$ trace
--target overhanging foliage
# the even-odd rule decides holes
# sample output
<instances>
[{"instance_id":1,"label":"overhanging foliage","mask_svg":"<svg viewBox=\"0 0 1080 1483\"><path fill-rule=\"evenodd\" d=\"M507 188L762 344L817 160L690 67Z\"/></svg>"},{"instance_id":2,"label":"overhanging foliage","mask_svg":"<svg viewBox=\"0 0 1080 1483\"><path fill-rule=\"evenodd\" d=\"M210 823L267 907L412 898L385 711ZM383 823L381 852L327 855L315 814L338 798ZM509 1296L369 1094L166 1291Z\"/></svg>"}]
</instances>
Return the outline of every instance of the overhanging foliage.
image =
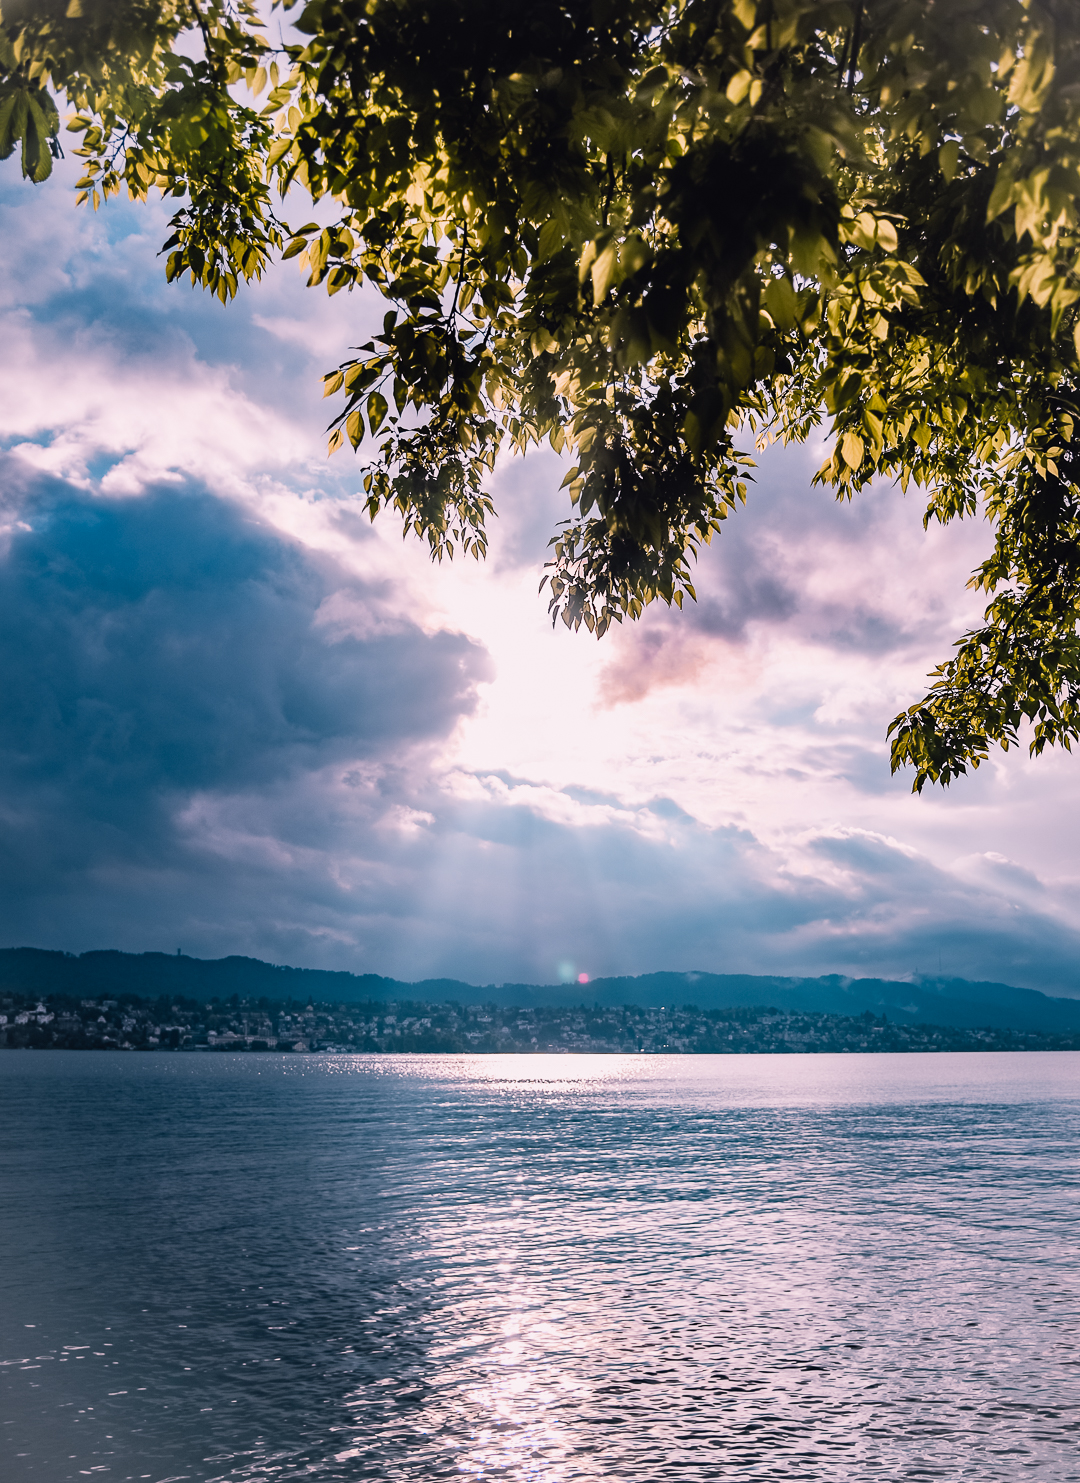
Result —
<instances>
[{"instance_id":1,"label":"overhanging foliage","mask_svg":"<svg viewBox=\"0 0 1080 1483\"><path fill-rule=\"evenodd\" d=\"M547 443L571 454L571 517L556 535L548 577L552 614L598 634L652 602L693 596L691 560L747 494L747 437L801 439L824 421L834 450L817 477L848 498L880 476L924 490L928 522L986 513L996 548L972 580L989 595L983 626L962 638L923 700L892 722L893 766L914 765L916 786L949 781L1033 724L1032 750L1080 737L1080 485L1077 480L1080 127L1080 10L1073 0L622 0L317 0L284 6L299 38L276 47L246 0L0 0L0 156L20 149L24 175L45 179L57 146L53 90L67 93L86 168L79 190L95 205L124 186L139 199L155 188L178 198L166 269L228 298L281 248L332 294L367 281L391 302L381 334L326 376L326 394L340 398L330 441L363 450L366 509L395 508L437 556L486 551L487 477L500 450ZM285 227L272 202L295 184L338 207L334 225Z\"/></svg>"}]
</instances>

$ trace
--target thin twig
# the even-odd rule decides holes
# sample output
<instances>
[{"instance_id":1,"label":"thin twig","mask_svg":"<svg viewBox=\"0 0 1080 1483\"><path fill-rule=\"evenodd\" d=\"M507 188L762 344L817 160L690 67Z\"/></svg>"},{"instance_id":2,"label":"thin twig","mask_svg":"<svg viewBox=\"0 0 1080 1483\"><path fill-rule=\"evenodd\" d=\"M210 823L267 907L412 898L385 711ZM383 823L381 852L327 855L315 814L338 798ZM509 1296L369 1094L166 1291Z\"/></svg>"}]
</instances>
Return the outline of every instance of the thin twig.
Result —
<instances>
[{"instance_id":1,"label":"thin twig","mask_svg":"<svg viewBox=\"0 0 1080 1483\"><path fill-rule=\"evenodd\" d=\"M862 0L856 6L853 28L851 38L851 50L848 67L847 91L851 94L853 90L856 67L861 43L861 30L863 10Z\"/></svg>"}]
</instances>

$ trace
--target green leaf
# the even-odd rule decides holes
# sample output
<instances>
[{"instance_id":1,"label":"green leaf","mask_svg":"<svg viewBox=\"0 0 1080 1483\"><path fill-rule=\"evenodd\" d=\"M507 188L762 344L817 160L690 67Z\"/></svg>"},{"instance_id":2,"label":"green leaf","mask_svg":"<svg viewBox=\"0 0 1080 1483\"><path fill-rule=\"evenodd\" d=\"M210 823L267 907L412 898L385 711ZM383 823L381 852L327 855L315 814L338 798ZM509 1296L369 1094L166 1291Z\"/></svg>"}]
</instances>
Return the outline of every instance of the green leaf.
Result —
<instances>
[{"instance_id":1,"label":"green leaf","mask_svg":"<svg viewBox=\"0 0 1080 1483\"><path fill-rule=\"evenodd\" d=\"M988 201L985 219L987 224L993 223L1016 200L1016 182L1000 167L996 173Z\"/></svg>"},{"instance_id":2,"label":"green leaf","mask_svg":"<svg viewBox=\"0 0 1080 1483\"><path fill-rule=\"evenodd\" d=\"M893 223L885 218L880 218L876 225L876 243L888 253L896 253L899 243L898 234Z\"/></svg>"},{"instance_id":3,"label":"green leaf","mask_svg":"<svg viewBox=\"0 0 1080 1483\"><path fill-rule=\"evenodd\" d=\"M946 182L951 182L957 173L959 158L959 142L955 140L950 140L941 147L938 152L939 167Z\"/></svg>"},{"instance_id":4,"label":"green leaf","mask_svg":"<svg viewBox=\"0 0 1080 1483\"><path fill-rule=\"evenodd\" d=\"M853 221L848 230L849 237L856 245L870 251L877 245L879 224L875 217L869 211L864 211Z\"/></svg>"},{"instance_id":5,"label":"green leaf","mask_svg":"<svg viewBox=\"0 0 1080 1483\"><path fill-rule=\"evenodd\" d=\"M749 93L755 79L753 72L747 69L742 69L735 74L729 82L725 91L727 99L735 105L742 103Z\"/></svg>"},{"instance_id":6,"label":"green leaf","mask_svg":"<svg viewBox=\"0 0 1080 1483\"><path fill-rule=\"evenodd\" d=\"M539 232L537 254L538 261L544 262L551 257L565 244L565 231L558 219L552 218L543 224Z\"/></svg>"},{"instance_id":7,"label":"green leaf","mask_svg":"<svg viewBox=\"0 0 1080 1483\"><path fill-rule=\"evenodd\" d=\"M20 136L15 131L15 112L18 96L17 92L11 92L5 97L0 93L0 159L8 158L13 152Z\"/></svg>"},{"instance_id":8,"label":"green leaf","mask_svg":"<svg viewBox=\"0 0 1080 1483\"><path fill-rule=\"evenodd\" d=\"M373 391L367 398L367 411L369 424L372 434L376 434L387 416L389 408L386 398L379 391Z\"/></svg>"},{"instance_id":9,"label":"green leaf","mask_svg":"<svg viewBox=\"0 0 1080 1483\"><path fill-rule=\"evenodd\" d=\"M594 302L599 305L606 296L611 286L619 280L621 276L617 243L612 241L596 256L591 265L591 273Z\"/></svg>"},{"instance_id":10,"label":"green leaf","mask_svg":"<svg viewBox=\"0 0 1080 1483\"><path fill-rule=\"evenodd\" d=\"M289 153L293 146L293 141L288 137L281 137L272 144L267 154L266 163L268 169L274 167Z\"/></svg>"},{"instance_id":11,"label":"green leaf","mask_svg":"<svg viewBox=\"0 0 1080 1483\"><path fill-rule=\"evenodd\" d=\"M841 450L845 463L853 470L857 470L863 461L864 453L864 442L855 432L848 431L843 434L841 442Z\"/></svg>"},{"instance_id":12,"label":"green leaf","mask_svg":"<svg viewBox=\"0 0 1080 1483\"><path fill-rule=\"evenodd\" d=\"M797 300L793 284L786 278L771 278L766 286L765 295L766 305L771 316L779 329L788 330L794 326L797 316Z\"/></svg>"}]
</instances>

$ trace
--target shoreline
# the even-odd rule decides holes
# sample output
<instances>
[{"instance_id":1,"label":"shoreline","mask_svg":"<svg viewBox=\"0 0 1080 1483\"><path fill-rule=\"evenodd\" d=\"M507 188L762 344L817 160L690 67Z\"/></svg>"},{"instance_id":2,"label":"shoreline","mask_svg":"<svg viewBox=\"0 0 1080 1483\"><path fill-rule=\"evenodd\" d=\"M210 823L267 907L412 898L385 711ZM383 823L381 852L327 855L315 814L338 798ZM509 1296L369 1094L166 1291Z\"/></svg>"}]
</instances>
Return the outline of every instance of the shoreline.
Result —
<instances>
[{"instance_id":1,"label":"shoreline","mask_svg":"<svg viewBox=\"0 0 1080 1483\"><path fill-rule=\"evenodd\" d=\"M509 1007L494 1004L414 1001L323 1004L240 999L200 1001L172 996L146 997L125 992L93 999L0 990L0 1049L309 1055L330 1054L541 1054L696 1055L1051 1051L1080 1050L1080 1033L1061 1034L991 1025L962 1027L920 1022L894 1023L869 1011L854 1016L781 1010L769 1005L703 1010L694 1005L660 1008L635 1006Z\"/></svg>"}]
</instances>

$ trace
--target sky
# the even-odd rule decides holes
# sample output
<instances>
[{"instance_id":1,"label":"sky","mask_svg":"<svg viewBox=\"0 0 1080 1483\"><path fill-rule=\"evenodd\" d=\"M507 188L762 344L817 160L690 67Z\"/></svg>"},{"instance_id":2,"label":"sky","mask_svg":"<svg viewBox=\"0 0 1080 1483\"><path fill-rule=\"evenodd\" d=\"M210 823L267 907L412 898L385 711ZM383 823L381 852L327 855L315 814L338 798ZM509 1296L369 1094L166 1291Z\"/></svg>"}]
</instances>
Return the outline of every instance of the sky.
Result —
<instances>
[{"instance_id":1,"label":"sky","mask_svg":"<svg viewBox=\"0 0 1080 1483\"><path fill-rule=\"evenodd\" d=\"M925 676L979 611L965 580L990 543L981 521L924 532L918 495L883 486L845 505L810 483L825 444L765 450L747 501L698 564L698 604L679 613L658 607L600 640L551 627L539 589L548 538L567 511L560 460L547 449L500 465L491 481L498 511L488 561L435 565L393 517L361 517L359 460L348 450L328 459L320 378L380 322L384 307L366 295L309 291L296 263L281 264L229 306L164 279L165 208L113 201L96 216L73 205L73 161L34 188L7 161L0 177L0 945L250 955L281 963L477 983L542 982L662 970L983 978L1080 995L1080 875L1073 854L1080 814L1080 756L997 752L974 776L918 797L888 769L887 722L925 692Z\"/></svg>"}]
</instances>

